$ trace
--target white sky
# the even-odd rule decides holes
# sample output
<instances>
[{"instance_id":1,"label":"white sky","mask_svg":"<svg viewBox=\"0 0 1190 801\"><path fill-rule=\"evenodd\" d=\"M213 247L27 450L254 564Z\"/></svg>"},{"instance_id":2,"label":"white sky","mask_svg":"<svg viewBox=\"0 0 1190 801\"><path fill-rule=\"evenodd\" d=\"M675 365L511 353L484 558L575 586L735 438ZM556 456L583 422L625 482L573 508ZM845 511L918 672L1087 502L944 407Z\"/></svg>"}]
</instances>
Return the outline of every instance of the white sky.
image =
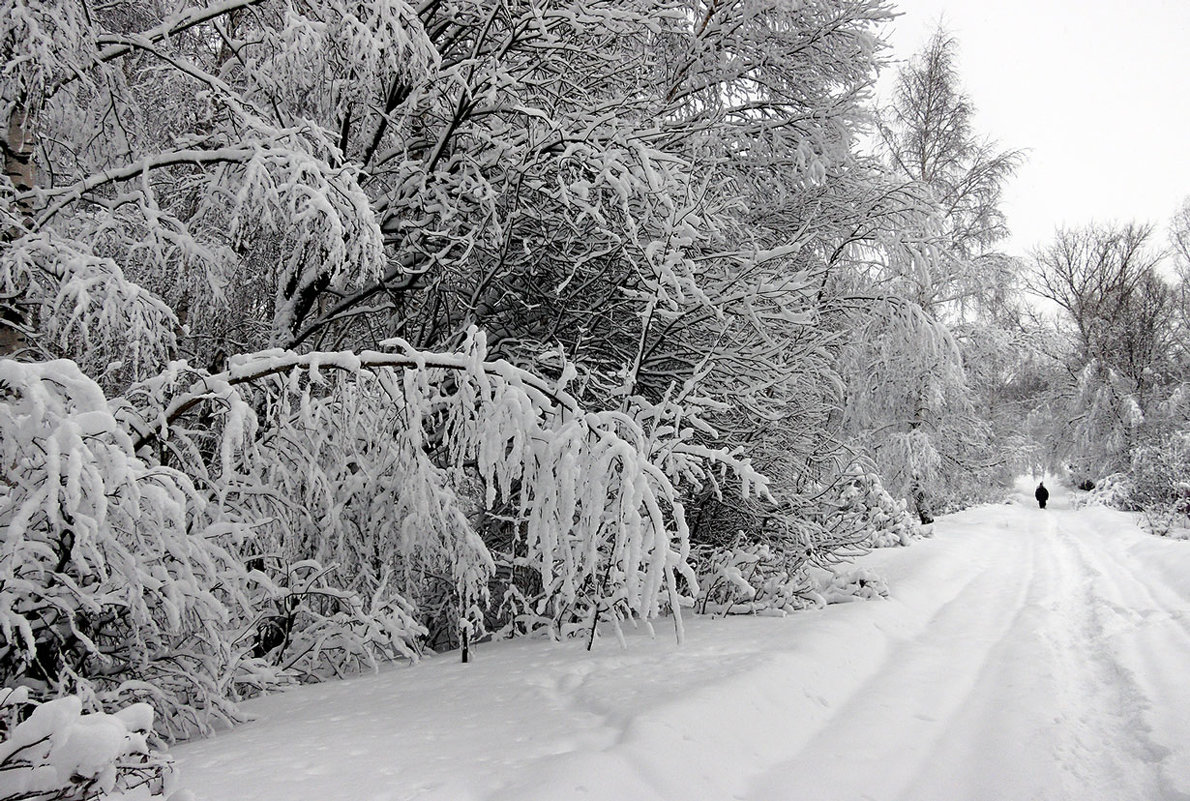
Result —
<instances>
[{"instance_id":1,"label":"white sky","mask_svg":"<svg viewBox=\"0 0 1190 801\"><path fill-rule=\"evenodd\" d=\"M978 133L993 137L1002 147L1028 149L1028 161L1006 190L1004 207L1013 236L1002 248L1015 256L1049 240L1057 225L1134 220L1158 223L1164 245L1165 225L1190 192L1190 0L894 0L902 15L891 25L890 38L895 58L907 58L923 45L940 19L959 42L959 69L966 90L977 109ZM882 100L887 98L888 75L881 85Z\"/></svg>"}]
</instances>

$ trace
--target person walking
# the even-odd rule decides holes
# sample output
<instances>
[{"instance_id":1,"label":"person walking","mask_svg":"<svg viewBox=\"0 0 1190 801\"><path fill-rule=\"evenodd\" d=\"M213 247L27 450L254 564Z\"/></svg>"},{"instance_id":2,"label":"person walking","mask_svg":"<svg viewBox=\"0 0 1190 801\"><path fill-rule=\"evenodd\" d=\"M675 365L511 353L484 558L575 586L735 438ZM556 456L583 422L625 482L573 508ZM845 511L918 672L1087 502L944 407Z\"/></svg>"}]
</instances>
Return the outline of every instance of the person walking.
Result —
<instances>
[{"instance_id":1,"label":"person walking","mask_svg":"<svg viewBox=\"0 0 1190 801\"><path fill-rule=\"evenodd\" d=\"M1039 484L1035 491L1035 497L1037 500L1041 509L1045 509L1049 494L1049 493L1043 482L1039 482Z\"/></svg>"}]
</instances>

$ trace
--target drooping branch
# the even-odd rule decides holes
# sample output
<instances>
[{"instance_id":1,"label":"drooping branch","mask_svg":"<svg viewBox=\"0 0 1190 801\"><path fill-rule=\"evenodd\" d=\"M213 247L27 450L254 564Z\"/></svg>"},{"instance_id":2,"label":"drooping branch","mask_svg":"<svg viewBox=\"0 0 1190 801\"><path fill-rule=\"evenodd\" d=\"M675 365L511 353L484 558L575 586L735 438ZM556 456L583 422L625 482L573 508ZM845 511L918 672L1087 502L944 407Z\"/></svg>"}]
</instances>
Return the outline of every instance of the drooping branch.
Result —
<instances>
[{"instance_id":1,"label":"drooping branch","mask_svg":"<svg viewBox=\"0 0 1190 801\"><path fill-rule=\"evenodd\" d=\"M177 396L162 410L157 419L139 427L133 449L137 451L163 438L162 434L181 417L203 402L234 386L252 383L296 370L331 370L355 372L377 368L467 370L473 368L473 361L464 353L432 353L416 351L398 339L391 343L404 349L405 353L390 353L377 351L296 353L291 351L267 351L239 358L228 371L200 378L188 391ZM580 407L573 397L540 377L515 367L503 359L481 363L485 372L521 386L535 394L543 404L571 413L577 412Z\"/></svg>"},{"instance_id":2,"label":"drooping branch","mask_svg":"<svg viewBox=\"0 0 1190 801\"><path fill-rule=\"evenodd\" d=\"M193 9L163 21L153 28L138 34L135 38L148 43L158 43L195 27L247 8L262 4L266 0L225 0L219 3ZM101 35L95 38L96 44L102 48L90 63L72 70L71 74L49 87L45 97L51 97L58 91L77 80L95 67L126 55L135 49L136 45L131 38L112 35Z\"/></svg>"}]
</instances>

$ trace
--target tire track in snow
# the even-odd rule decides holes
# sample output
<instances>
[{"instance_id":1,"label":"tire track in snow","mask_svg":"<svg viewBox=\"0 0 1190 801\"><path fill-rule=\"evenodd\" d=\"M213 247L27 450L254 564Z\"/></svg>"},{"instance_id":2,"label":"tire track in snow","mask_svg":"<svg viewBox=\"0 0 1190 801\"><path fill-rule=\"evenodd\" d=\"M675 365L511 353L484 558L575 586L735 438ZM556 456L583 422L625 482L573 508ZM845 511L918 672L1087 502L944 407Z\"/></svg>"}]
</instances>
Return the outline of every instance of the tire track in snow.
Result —
<instances>
[{"instance_id":1,"label":"tire track in snow","mask_svg":"<svg viewBox=\"0 0 1190 801\"><path fill-rule=\"evenodd\" d=\"M1130 562L1117 574L1103 568L1111 553L1078 540L1087 524L1077 513L1006 507L1003 519L1012 525L987 534L978 552L987 559L987 573L935 612L922 634L891 649L881 667L794 756L755 780L746 798L756 801L787 799L899 799L903 801L1004 800L1055 801L1186 801L1187 797L1169 778L1189 773L1180 763L1167 771L1170 738L1156 736L1148 720L1149 698L1178 698L1176 687L1148 689L1119 658L1108 637L1123 609L1154 609L1148 620L1174 620L1181 597L1173 587L1152 587ZM1166 658L1151 661L1162 667L1187 664ZM1190 641L1180 628L1175 649Z\"/></svg>"},{"instance_id":2,"label":"tire track in snow","mask_svg":"<svg viewBox=\"0 0 1190 801\"><path fill-rule=\"evenodd\" d=\"M1038 542L1038 564L1026 609L1031 612L990 662L991 669L940 741L939 751L900 797L904 801L931 799L1078 799L1110 801L1187 799L1171 783L1162 762L1170 752L1156 741L1144 715L1150 697L1176 698L1181 694L1171 687L1167 695L1147 696L1117 657L1104 633L1111 630L1105 614L1114 614L1116 602L1101 594L1107 577L1087 556L1101 552L1080 542L1079 536L1089 533L1084 519L1059 511L1035 521L1031 536ZM1068 521L1073 521L1080 534L1072 535Z\"/></svg>"},{"instance_id":3,"label":"tire track in snow","mask_svg":"<svg viewBox=\"0 0 1190 801\"><path fill-rule=\"evenodd\" d=\"M1041 633L1057 683L1058 713L1053 733L1065 797L1127 801L1150 801L1165 797L1157 764L1165 753L1151 741L1137 705L1144 701L1105 646L1103 608L1096 594L1094 576L1058 523L1071 518L1071 513L1050 514L1044 536L1052 587Z\"/></svg>"},{"instance_id":4,"label":"tire track in snow","mask_svg":"<svg viewBox=\"0 0 1190 801\"><path fill-rule=\"evenodd\" d=\"M1030 612L1028 596L1037 556L1035 545L1025 540L1027 570L1010 572L995 569L1009 558L1003 551L1017 548L998 533L980 534L988 565L961 593L939 608L918 636L901 642L889 652L882 666L796 755L755 780L745 797L754 801L896 798L933 760L951 719L957 717L1007 641L1017 632ZM942 797L951 801L956 797L952 784ZM880 787L870 786L874 776L880 777Z\"/></svg>"},{"instance_id":5,"label":"tire track in snow","mask_svg":"<svg viewBox=\"0 0 1190 801\"><path fill-rule=\"evenodd\" d=\"M1117 734L1123 738L1119 750L1149 764L1157 784L1146 798L1186 801L1190 798L1190 727L1184 711L1153 700L1177 698L1185 685L1186 667L1190 662L1190 634L1184 612L1188 600L1176 589L1158 581L1120 547L1120 540L1089 531L1077 518L1065 514L1057 528L1057 538L1070 553L1079 573L1085 577L1083 589L1088 618L1087 637L1093 643L1091 664L1097 665L1107 693L1117 695L1126 728ZM1098 538L1095 548L1088 544L1086 537Z\"/></svg>"},{"instance_id":6,"label":"tire track in snow","mask_svg":"<svg viewBox=\"0 0 1190 801\"><path fill-rule=\"evenodd\" d=\"M1186 614L1190 606L1190 597L1162 580L1151 571L1141 573L1141 567L1129 552L1122 550L1116 542L1097 534L1093 535L1099 540L1096 548L1088 547L1086 538L1090 533L1085 527L1067 524L1058 526L1058 532L1065 542L1077 551L1082 565L1089 575L1102 584L1106 592L1099 594L1100 601L1119 617L1134 626L1155 622L1170 622L1180 630L1181 639L1190 647L1190 617ZM1077 524L1078 518L1067 518Z\"/></svg>"},{"instance_id":7,"label":"tire track in snow","mask_svg":"<svg viewBox=\"0 0 1190 801\"><path fill-rule=\"evenodd\" d=\"M1060 723L1059 709L1038 705L1038 699L1055 699L1058 682L1040 635L1050 611L1048 604L1053 592L1050 555L1039 531L1015 532L1015 536L1030 550L1032 568L1026 581L1025 596L1009 628L988 653L977 678L960 708L934 734L935 750L928 761L921 762L913 778L896 797L902 801L954 801L1006 801L1010 800L1053 801L1069 798L1064 788L1052 734L1054 725Z\"/></svg>"}]
</instances>

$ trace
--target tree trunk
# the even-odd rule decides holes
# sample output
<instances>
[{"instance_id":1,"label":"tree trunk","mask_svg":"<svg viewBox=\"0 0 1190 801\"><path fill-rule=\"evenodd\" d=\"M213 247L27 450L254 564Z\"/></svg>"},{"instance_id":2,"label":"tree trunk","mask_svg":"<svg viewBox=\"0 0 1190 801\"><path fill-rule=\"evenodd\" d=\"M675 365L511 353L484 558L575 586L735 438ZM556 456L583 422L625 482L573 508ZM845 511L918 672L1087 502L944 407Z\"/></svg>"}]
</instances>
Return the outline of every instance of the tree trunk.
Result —
<instances>
[{"instance_id":1,"label":"tree trunk","mask_svg":"<svg viewBox=\"0 0 1190 801\"><path fill-rule=\"evenodd\" d=\"M26 105L18 102L10 114L4 140L0 144L3 151L5 174L11 182L17 193L27 193L35 187L35 175L33 155L36 140L32 130L31 115ZM23 300L24 288L19 288L11 294L0 294L0 356L13 354L26 345L25 329L29 321L27 305ZM24 233L24 228L31 222L32 202L29 197L22 198L13 210L20 221L0 233L0 240L6 243L19 239Z\"/></svg>"}]
</instances>

